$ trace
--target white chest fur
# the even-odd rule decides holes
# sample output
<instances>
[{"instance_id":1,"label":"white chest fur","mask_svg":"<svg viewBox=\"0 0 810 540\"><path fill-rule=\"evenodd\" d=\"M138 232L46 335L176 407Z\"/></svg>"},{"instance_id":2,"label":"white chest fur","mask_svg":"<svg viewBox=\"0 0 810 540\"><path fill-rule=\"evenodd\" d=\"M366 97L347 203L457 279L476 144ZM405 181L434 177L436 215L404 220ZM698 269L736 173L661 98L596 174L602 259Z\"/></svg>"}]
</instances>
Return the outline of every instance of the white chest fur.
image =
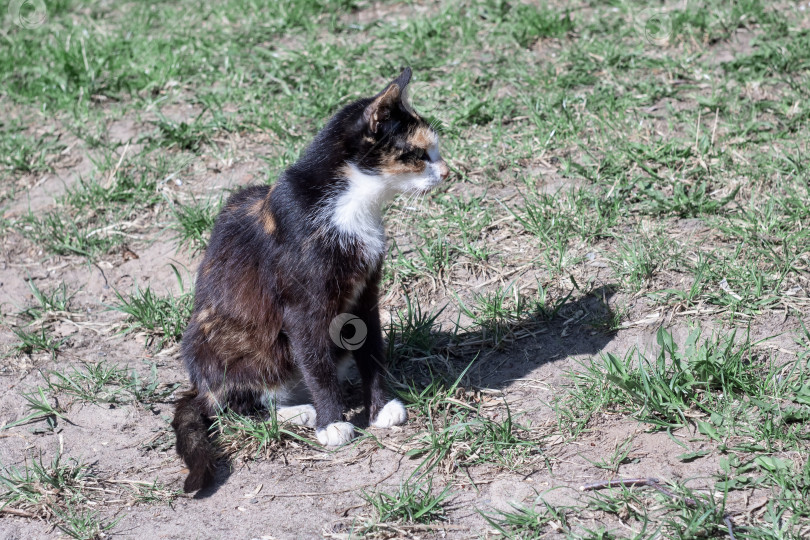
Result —
<instances>
[{"instance_id":1,"label":"white chest fur","mask_svg":"<svg viewBox=\"0 0 810 540\"><path fill-rule=\"evenodd\" d=\"M391 189L382 178L363 172L355 165L350 164L345 167L345 178L349 184L331 200L329 220L341 243L356 241L364 247L364 257L368 260L374 260L384 253L385 245L385 235L382 220L382 208L397 192Z\"/></svg>"}]
</instances>

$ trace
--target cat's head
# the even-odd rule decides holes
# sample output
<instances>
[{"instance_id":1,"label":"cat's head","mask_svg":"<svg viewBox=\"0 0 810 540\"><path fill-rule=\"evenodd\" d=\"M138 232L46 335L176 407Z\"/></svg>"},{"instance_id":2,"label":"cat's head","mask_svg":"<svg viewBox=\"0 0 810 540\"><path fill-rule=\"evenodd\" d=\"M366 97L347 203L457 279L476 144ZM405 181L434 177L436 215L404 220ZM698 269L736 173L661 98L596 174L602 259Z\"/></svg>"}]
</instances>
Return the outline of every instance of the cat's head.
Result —
<instances>
[{"instance_id":1,"label":"cat's head","mask_svg":"<svg viewBox=\"0 0 810 540\"><path fill-rule=\"evenodd\" d=\"M406 68L401 74L374 97L361 100L362 112L355 118L356 154L353 162L363 173L376 176L391 192L427 192L449 176L449 168L440 155L438 134L434 128L414 111L407 99L406 90L411 77L411 68Z\"/></svg>"}]
</instances>

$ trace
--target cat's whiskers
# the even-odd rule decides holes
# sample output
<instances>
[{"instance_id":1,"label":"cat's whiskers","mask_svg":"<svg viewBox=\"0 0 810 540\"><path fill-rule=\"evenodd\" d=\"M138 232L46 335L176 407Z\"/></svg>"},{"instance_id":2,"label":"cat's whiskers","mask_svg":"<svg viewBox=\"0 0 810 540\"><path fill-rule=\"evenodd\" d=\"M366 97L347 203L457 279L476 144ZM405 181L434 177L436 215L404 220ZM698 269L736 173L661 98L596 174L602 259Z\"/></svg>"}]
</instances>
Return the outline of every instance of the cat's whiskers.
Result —
<instances>
[{"instance_id":1,"label":"cat's whiskers","mask_svg":"<svg viewBox=\"0 0 810 540\"><path fill-rule=\"evenodd\" d=\"M409 222L409 217L413 210L412 201L418 196L418 192L414 191L410 191L403 193L406 197L405 201L402 207L403 211L401 214L401 218L397 225L397 235L403 232L402 228L404 227L405 223Z\"/></svg>"}]
</instances>

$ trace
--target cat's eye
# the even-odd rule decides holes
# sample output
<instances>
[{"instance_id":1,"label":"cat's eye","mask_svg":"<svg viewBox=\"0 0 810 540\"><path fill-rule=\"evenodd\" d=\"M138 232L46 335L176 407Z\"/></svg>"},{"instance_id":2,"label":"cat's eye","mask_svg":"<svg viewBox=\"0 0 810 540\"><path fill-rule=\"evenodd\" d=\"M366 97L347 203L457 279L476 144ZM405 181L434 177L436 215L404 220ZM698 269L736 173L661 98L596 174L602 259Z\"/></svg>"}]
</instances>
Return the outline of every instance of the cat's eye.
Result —
<instances>
[{"instance_id":1,"label":"cat's eye","mask_svg":"<svg viewBox=\"0 0 810 540\"><path fill-rule=\"evenodd\" d=\"M417 147L413 149L412 154L416 159L424 159L426 154L426 153L425 149Z\"/></svg>"}]
</instances>

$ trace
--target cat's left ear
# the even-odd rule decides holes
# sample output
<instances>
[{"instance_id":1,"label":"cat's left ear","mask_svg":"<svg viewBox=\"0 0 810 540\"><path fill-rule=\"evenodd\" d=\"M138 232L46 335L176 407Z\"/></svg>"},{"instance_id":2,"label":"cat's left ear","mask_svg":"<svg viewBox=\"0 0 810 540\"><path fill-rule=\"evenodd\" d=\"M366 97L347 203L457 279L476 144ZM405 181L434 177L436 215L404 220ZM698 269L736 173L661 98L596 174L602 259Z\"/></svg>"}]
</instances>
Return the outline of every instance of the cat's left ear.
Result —
<instances>
[{"instance_id":1,"label":"cat's left ear","mask_svg":"<svg viewBox=\"0 0 810 540\"><path fill-rule=\"evenodd\" d=\"M366 108L364 112L364 118L371 132L376 133L380 122L387 120L390 116L391 110L398 106L399 103L404 101L405 97L405 89L409 82L412 74L411 67L406 67L399 76L384 89Z\"/></svg>"}]
</instances>

